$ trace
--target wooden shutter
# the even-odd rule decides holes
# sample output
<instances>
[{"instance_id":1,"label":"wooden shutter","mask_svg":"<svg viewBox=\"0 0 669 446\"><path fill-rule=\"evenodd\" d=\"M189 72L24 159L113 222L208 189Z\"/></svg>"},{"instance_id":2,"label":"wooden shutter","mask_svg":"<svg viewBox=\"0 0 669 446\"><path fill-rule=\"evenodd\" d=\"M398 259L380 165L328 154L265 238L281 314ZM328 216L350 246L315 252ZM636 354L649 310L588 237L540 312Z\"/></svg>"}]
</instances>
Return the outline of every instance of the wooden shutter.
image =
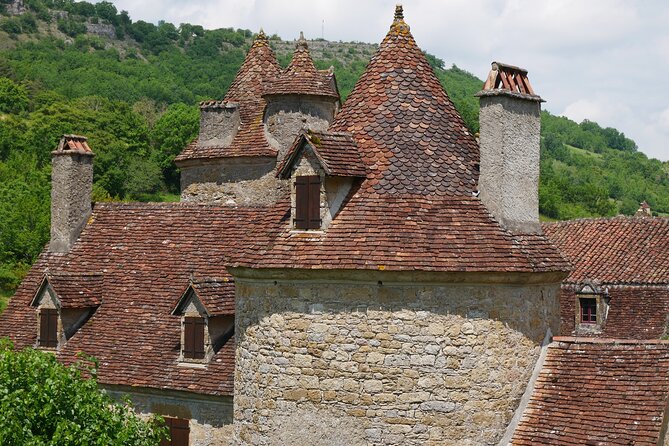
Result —
<instances>
[{"instance_id":1,"label":"wooden shutter","mask_svg":"<svg viewBox=\"0 0 669 446\"><path fill-rule=\"evenodd\" d=\"M319 175L312 176L298 176L295 181L296 193L296 204L294 224L296 229L318 229L321 227L320 210L320 194L321 184Z\"/></svg>"},{"instance_id":2,"label":"wooden shutter","mask_svg":"<svg viewBox=\"0 0 669 446\"><path fill-rule=\"evenodd\" d=\"M189 420L182 419L178 418L164 417L165 423L169 430L169 439L165 439L161 440L160 446L189 446Z\"/></svg>"},{"instance_id":3,"label":"wooden shutter","mask_svg":"<svg viewBox=\"0 0 669 446\"><path fill-rule=\"evenodd\" d=\"M58 346L57 326L58 328L58 311L54 309L42 309L40 312L40 333L39 346L54 348Z\"/></svg>"},{"instance_id":4,"label":"wooden shutter","mask_svg":"<svg viewBox=\"0 0 669 446\"><path fill-rule=\"evenodd\" d=\"M203 318L197 317L184 317L184 342L183 355L185 358L196 359L203 359L205 351L204 346L204 336L205 322Z\"/></svg>"}]
</instances>

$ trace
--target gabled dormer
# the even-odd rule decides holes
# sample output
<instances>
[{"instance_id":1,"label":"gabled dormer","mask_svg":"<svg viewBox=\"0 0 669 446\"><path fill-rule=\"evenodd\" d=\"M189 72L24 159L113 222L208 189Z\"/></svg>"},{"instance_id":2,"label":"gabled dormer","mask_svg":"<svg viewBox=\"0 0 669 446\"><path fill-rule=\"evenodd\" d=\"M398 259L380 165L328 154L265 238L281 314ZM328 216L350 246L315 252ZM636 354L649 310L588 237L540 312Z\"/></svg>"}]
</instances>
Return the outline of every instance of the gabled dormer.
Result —
<instances>
[{"instance_id":1,"label":"gabled dormer","mask_svg":"<svg viewBox=\"0 0 669 446\"><path fill-rule=\"evenodd\" d=\"M596 283L591 281L585 281L583 285L575 292L576 323L575 325L577 333L584 334L600 333L605 325L608 314L610 300L608 287L603 288Z\"/></svg>"},{"instance_id":2,"label":"gabled dormer","mask_svg":"<svg viewBox=\"0 0 669 446\"><path fill-rule=\"evenodd\" d=\"M294 230L325 230L331 223L354 185L366 176L366 169L358 150L357 144L350 134L344 133L307 131L297 137L279 168L277 174L281 179L291 179L291 225Z\"/></svg>"},{"instance_id":3,"label":"gabled dormer","mask_svg":"<svg viewBox=\"0 0 669 446\"><path fill-rule=\"evenodd\" d=\"M181 347L178 361L183 364L206 364L234 335L234 316L235 294L234 283L230 278L217 279L191 280L174 307L172 314L181 317Z\"/></svg>"},{"instance_id":4,"label":"gabled dormer","mask_svg":"<svg viewBox=\"0 0 669 446\"><path fill-rule=\"evenodd\" d=\"M102 274L52 274L46 273L43 278L30 304L36 309L37 329L37 347L49 349L58 349L78 331L95 312L102 302L101 294L102 286Z\"/></svg>"}]
</instances>

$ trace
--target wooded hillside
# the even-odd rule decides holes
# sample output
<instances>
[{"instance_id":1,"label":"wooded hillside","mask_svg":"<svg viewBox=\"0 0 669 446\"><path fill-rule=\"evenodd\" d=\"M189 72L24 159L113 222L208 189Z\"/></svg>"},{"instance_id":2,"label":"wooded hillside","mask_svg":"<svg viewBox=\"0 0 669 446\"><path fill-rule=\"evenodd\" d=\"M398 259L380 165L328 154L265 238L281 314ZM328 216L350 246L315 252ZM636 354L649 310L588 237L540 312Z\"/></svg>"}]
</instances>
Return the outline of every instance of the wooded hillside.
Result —
<instances>
[{"instance_id":1,"label":"wooded hillside","mask_svg":"<svg viewBox=\"0 0 669 446\"><path fill-rule=\"evenodd\" d=\"M92 3L67 0L24 0L22 9L12 0L1 0L0 29L0 311L3 299L16 285L49 238L50 154L63 133L84 134L96 153L94 200L177 200L179 175L171 160L199 132L198 100L223 97L246 53L254 33L250 30L230 29L205 30L200 25L136 22L109 2ZM540 211L545 218L560 219L633 213L644 199L657 214L669 214L669 178L667 164L648 158L637 150L636 144L614 128L602 128L592 121L576 122L544 112L542 116L542 148ZM310 44L318 68L334 66L339 88L345 99L377 46L371 44L318 41ZM445 68L440 58L427 54L429 61L473 133L478 131L478 100L473 95L481 88L482 80L456 67ZM283 66L289 62L293 45L272 35L272 43ZM488 67L481 67L481 76L486 74Z\"/></svg>"}]
</instances>

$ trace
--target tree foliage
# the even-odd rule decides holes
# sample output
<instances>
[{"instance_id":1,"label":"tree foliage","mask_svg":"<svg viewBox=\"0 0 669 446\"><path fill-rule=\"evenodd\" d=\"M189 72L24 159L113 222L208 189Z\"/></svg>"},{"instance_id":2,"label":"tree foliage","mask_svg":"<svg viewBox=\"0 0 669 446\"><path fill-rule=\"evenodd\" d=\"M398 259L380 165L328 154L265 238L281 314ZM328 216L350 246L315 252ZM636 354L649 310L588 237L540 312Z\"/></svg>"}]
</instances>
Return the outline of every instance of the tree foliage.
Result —
<instances>
[{"instance_id":1,"label":"tree foliage","mask_svg":"<svg viewBox=\"0 0 669 446\"><path fill-rule=\"evenodd\" d=\"M6 445L57 446L117 445L156 446L166 433L158 418L153 417L148 421L144 421L133 412L129 403L121 404L115 402L105 393L99 390L97 383L97 366L91 357L66 366L59 363L54 355L29 348L17 352L8 340L0 338L0 440L0 444Z\"/></svg>"}]
</instances>

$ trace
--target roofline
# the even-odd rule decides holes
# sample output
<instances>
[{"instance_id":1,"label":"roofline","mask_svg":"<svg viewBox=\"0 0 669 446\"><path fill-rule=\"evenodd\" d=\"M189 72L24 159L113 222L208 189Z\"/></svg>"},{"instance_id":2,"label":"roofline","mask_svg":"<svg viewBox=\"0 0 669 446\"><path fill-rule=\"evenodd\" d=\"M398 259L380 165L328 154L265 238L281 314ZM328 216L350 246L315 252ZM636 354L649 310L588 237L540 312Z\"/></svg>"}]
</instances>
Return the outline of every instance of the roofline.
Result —
<instances>
[{"instance_id":1,"label":"roofline","mask_svg":"<svg viewBox=\"0 0 669 446\"><path fill-rule=\"evenodd\" d=\"M590 337L568 336L553 336L553 343L587 344L603 344L626 345L665 345L669 346L669 340L655 339L639 340L633 339L611 338L598 338Z\"/></svg>"}]
</instances>

